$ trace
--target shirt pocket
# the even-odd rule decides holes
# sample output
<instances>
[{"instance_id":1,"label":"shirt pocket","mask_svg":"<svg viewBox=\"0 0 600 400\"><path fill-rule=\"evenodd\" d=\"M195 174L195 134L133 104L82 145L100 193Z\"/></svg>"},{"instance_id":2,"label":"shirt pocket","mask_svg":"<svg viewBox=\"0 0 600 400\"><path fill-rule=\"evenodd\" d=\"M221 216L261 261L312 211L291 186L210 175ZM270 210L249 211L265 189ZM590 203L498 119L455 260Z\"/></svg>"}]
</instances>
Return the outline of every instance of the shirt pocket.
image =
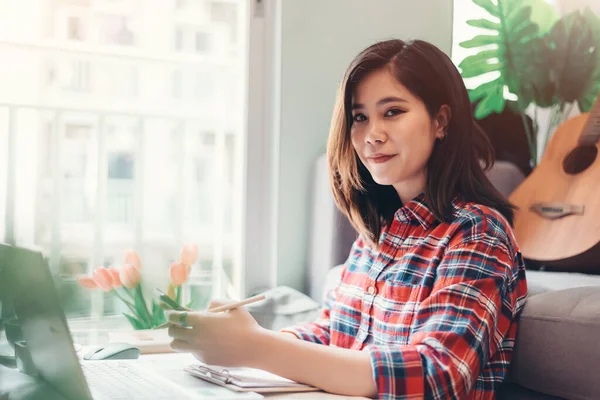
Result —
<instances>
[{"instance_id":1,"label":"shirt pocket","mask_svg":"<svg viewBox=\"0 0 600 400\"><path fill-rule=\"evenodd\" d=\"M382 288L380 293L375 299L373 306L373 319L372 330L373 340L375 344L395 344L400 345L409 343L412 325L416 311L419 306L419 296L420 286L416 285L408 285L404 282L400 281L387 281Z\"/></svg>"}]
</instances>

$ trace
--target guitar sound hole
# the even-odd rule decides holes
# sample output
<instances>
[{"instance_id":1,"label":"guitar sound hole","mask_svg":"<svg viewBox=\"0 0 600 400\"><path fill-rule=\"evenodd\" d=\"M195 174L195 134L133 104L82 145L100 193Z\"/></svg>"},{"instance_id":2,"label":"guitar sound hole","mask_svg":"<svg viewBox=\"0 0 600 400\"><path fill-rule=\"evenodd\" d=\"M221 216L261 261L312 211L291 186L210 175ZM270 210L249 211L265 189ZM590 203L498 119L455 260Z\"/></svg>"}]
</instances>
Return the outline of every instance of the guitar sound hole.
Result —
<instances>
[{"instance_id":1,"label":"guitar sound hole","mask_svg":"<svg viewBox=\"0 0 600 400\"><path fill-rule=\"evenodd\" d=\"M585 170L594 162L596 158L598 153L598 148L594 145L587 145L583 146L579 146L571 151L564 160L563 165L565 172L572 175L577 174Z\"/></svg>"}]
</instances>

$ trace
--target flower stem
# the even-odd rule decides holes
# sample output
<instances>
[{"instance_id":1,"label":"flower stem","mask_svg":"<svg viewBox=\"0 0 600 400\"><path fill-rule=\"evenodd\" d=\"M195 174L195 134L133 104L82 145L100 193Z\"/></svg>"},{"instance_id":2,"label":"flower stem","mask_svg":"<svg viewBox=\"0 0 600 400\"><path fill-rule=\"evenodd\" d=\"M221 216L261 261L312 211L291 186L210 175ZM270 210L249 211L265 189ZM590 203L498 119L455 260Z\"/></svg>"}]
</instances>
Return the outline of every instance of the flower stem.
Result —
<instances>
[{"instance_id":1,"label":"flower stem","mask_svg":"<svg viewBox=\"0 0 600 400\"><path fill-rule=\"evenodd\" d=\"M565 103L562 102L558 104L558 107L555 105L552 109L549 123L546 135L544 139L544 143L541 152L545 151L547 144L554 129L564 118L563 114L565 107Z\"/></svg>"},{"instance_id":2,"label":"flower stem","mask_svg":"<svg viewBox=\"0 0 600 400\"><path fill-rule=\"evenodd\" d=\"M152 319L148 310L146 302L144 298L142 288L140 283L136 288L136 295L138 295L140 304L144 318L151 328L152 325Z\"/></svg>"},{"instance_id":3,"label":"flower stem","mask_svg":"<svg viewBox=\"0 0 600 400\"><path fill-rule=\"evenodd\" d=\"M111 292L121 300L136 316L137 314L134 305L122 297L116 290L117 289L113 289Z\"/></svg>"}]
</instances>

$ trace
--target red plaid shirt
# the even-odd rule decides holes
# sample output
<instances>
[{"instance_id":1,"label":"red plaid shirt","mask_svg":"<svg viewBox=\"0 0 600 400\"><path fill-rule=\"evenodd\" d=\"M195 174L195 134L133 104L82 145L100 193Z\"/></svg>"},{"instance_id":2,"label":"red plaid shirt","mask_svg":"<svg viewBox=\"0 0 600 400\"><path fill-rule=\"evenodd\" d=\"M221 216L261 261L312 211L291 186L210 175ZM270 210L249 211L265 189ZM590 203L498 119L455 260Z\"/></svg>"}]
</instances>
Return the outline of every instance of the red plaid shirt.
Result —
<instances>
[{"instance_id":1,"label":"red plaid shirt","mask_svg":"<svg viewBox=\"0 0 600 400\"><path fill-rule=\"evenodd\" d=\"M508 370L517 331L517 318L524 304L527 293L524 264L510 226L504 217L494 209L456 199L452 203L452 223L439 223L424 202L424 196L420 195L397 211L391 224L382 231L379 250L375 250L359 237L354 244L344 267L340 285L331 291L320 319L312 323L287 329L302 339L326 345L369 352L374 378L381 399L493 399Z\"/></svg>"}]
</instances>

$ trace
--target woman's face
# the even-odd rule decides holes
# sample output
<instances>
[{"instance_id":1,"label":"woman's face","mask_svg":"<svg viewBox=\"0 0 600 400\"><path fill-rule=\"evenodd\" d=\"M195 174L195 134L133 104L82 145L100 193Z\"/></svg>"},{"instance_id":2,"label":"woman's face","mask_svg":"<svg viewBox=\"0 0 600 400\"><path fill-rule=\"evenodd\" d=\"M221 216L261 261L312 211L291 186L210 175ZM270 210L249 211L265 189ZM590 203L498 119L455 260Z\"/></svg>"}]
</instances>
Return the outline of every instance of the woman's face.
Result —
<instances>
[{"instance_id":1,"label":"woman's face","mask_svg":"<svg viewBox=\"0 0 600 400\"><path fill-rule=\"evenodd\" d=\"M436 139L443 138L447 119L441 121L437 118L432 121L424 103L394 78L395 77L385 68L372 72L361 80L356 87L352 104L352 115L351 140L354 148L360 159L371 174L375 182L382 185L393 185L403 202L410 200L425 189L427 173L427 164Z\"/></svg>"}]
</instances>

